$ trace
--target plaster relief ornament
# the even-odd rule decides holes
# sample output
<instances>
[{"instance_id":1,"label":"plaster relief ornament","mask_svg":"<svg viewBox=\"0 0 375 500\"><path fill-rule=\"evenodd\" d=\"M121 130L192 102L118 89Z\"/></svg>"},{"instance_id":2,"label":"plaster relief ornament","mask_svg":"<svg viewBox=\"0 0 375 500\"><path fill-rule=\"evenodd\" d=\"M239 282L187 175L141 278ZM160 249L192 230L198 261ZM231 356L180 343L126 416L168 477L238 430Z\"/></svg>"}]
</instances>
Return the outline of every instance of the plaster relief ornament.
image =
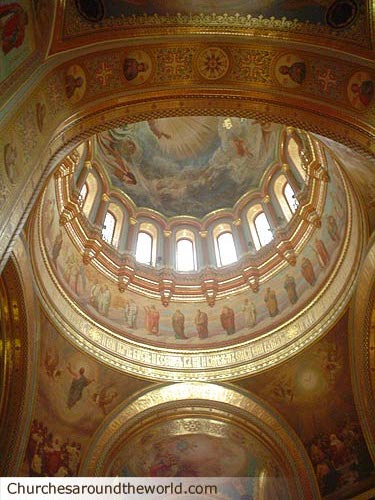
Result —
<instances>
[{"instance_id":1,"label":"plaster relief ornament","mask_svg":"<svg viewBox=\"0 0 375 500\"><path fill-rule=\"evenodd\" d=\"M151 59L149 55L145 51L141 50L135 50L126 54L123 65L123 71L126 82L135 85L143 84L149 77L151 73L153 67Z\"/></svg>"},{"instance_id":2,"label":"plaster relief ornament","mask_svg":"<svg viewBox=\"0 0 375 500\"><path fill-rule=\"evenodd\" d=\"M373 99L374 95L374 82L372 77L369 72L363 71L356 71L352 76L349 81L347 88L347 92L349 101L352 106L357 109L363 110L369 107Z\"/></svg>"},{"instance_id":3,"label":"plaster relief ornament","mask_svg":"<svg viewBox=\"0 0 375 500\"><path fill-rule=\"evenodd\" d=\"M305 81L306 75L306 65L299 55L291 54L285 54L277 60L275 67L275 75L277 80L281 86L288 88L295 88L301 85Z\"/></svg>"},{"instance_id":4,"label":"plaster relief ornament","mask_svg":"<svg viewBox=\"0 0 375 500\"><path fill-rule=\"evenodd\" d=\"M86 77L84 71L82 67L76 64L69 67L65 75L65 90L66 96L72 103L76 103L80 101L83 97L85 93L86 89Z\"/></svg>"},{"instance_id":5,"label":"plaster relief ornament","mask_svg":"<svg viewBox=\"0 0 375 500\"><path fill-rule=\"evenodd\" d=\"M198 55L197 62L197 68L200 75L204 78L208 80L217 80L221 78L228 72L229 66L229 58L226 52L220 48L216 47L211 47L204 50Z\"/></svg>"}]
</instances>

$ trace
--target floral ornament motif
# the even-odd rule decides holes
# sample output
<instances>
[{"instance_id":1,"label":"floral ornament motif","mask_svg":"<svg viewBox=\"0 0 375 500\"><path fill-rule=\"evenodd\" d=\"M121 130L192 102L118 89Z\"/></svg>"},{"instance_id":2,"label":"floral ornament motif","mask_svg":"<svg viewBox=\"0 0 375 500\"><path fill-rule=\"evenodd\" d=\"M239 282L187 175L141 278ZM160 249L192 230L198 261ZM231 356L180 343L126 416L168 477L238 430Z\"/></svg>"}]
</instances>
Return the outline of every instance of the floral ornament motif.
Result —
<instances>
[{"instance_id":1,"label":"floral ornament motif","mask_svg":"<svg viewBox=\"0 0 375 500\"><path fill-rule=\"evenodd\" d=\"M199 74L203 77L208 80L216 80L223 77L227 72L229 68L229 58L226 52L220 48L216 47L211 47L202 51L198 56L197 63L197 67Z\"/></svg>"},{"instance_id":2,"label":"floral ornament motif","mask_svg":"<svg viewBox=\"0 0 375 500\"><path fill-rule=\"evenodd\" d=\"M186 421L183 421L183 426L186 431L191 432L196 432L201 430L202 428L202 423L198 420L190 420Z\"/></svg>"}]
</instances>

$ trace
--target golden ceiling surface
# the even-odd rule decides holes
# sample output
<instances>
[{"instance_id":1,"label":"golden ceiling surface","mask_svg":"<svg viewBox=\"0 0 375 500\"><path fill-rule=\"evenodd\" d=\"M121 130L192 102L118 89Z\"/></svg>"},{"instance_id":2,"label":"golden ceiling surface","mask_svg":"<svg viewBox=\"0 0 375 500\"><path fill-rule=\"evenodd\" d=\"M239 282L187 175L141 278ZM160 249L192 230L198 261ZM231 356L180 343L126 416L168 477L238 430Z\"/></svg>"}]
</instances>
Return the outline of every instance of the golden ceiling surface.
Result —
<instances>
[{"instance_id":1,"label":"golden ceiling surface","mask_svg":"<svg viewBox=\"0 0 375 500\"><path fill-rule=\"evenodd\" d=\"M347 302L355 277L351 272L360 257L362 245L361 210L348 182L339 169L334 153L315 139L305 135L311 147L305 187L311 196L301 196L298 209L286 228L276 228L273 240L257 252L245 252L234 265L215 269L215 265L184 275L162 265L158 268L143 266L134 261L134 249L125 248L123 253L102 242L97 230L85 232L89 225L79 209L79 202L69 198L69 186L78 178L80 155L78 151L63 162L45 191L33 224L33 258L42 298L53 320L66 336L81 348L104 362L121 370L158 380L222 380L259 372L290 357L324 333L340 315ZM262 203L271 205L272 188L265 175L261 183ZM96 287L108 300L105 308L96 307L90 299ZM240 212L240 219L228 218L229 226L242 231L247 223L244 213ZM175 314L184 316L185 325L184 336L178 336L174 327ZM285 172L285 163L271 155L273 167L278 172ZM210 301L207 296L211 282L217 283L215 299ZM166 226L160 237L169 244L172 232ZM198 321L203 312L206 319L204 336ZM230 313L233 321L230 332L223 318ZM98 201L105 204L114 193L109 191ZM149 210L154 222L158 224L158 212ZM250 306L255 312L250 323L247 312ZM134 321L130 324L128 313L130 309L134 312ZM205 243L213 234L208 226L208 235L203 238ZM315 208L309 205L312 194L315 199ZM243 281L238 284L233 276L241 277ZM129 223L129 231L139 226ZM202 279L196 287L194 279Z\"/></svg>"}]
</instances>

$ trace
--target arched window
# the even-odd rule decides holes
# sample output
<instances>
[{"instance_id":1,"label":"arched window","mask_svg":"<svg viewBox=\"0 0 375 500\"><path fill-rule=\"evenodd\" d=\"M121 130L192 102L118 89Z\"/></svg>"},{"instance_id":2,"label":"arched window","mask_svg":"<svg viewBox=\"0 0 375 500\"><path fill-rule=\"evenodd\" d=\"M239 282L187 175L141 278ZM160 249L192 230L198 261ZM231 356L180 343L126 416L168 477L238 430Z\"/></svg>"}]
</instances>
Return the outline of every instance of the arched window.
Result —
<instances>
[{"instance_id":1,"label":"arched window","mask_svg":"<svg viewBox=\"0 0 375 500\"><path fill-rule=\"evenodd\" d=\"M108 213L110 213L114 216L116 224L115 225L111 243L114 247L118 248L120 240L122 230L124 223L125 213L125 209L121 204L121 206L117 203L111 202L108 207Z\"/></svg>"},{"instance_id":2,"label":"arched window","mask_svg":"<svg viewBox=\"0 0 375 500\"><path fill-rule=\"evenodd\" d=\"M94 204L97 195L99 190L98 180L94 174L90 172L87 177L84 185L81 191L79 196L83 198L82 205L82 211L87 218L89 218L91 210ZM86 190L85 189L86 185Z\"/></svg>"},{"instance_id":3,"label":"arched window","mask_svg":"<svg viewBox=\"0 0 375 500\"><path fill-rule=\"evenodd\" d=\"M79 194L79 204L81 208L84 206L88 192L88 187L86 182L82 187Z\"/></svg>"},{"instance_id":4,"label":"arched window","mask_svg":"<svg viewBox=\"0 0 375 500\"><path fill-rule=\"evenodd\" d=\"M102 232L102 236L103 240L107 242L108 244L112 244L114 233L115 232L116 220L114 216L111 212L107 211L104 221Z\"/></svg>"},{"instance_id":5,"label":"arched window","mask_svg":"<svg viewBox=\"0 0 375 500\"><path fill-rule=\"evenodd\" d=\"M184 272L195 271L197 268L196 260L195 243L194 232L184 229L177 232L176 235L176 267L177 271Z\"/></svg>"},{"instance_id":6,"label":"arched window","mask_svg":"<svg viewBox=\"0 0 375 500\"><path fill-rule=\"evenodd\" d=\"M273 238L273 236L271 228L265 213L262 206L259 203L250 207L247 213L247 218L251 234L256 250L258 250L263 246L269 243Z\"/></svg>"},{"instance_id":7,"label":"arched window","mask_svg":"<svg viewBox=\"0 0 375 500\"><path fill-rule=\"evenodd\" d=\"M291 186L284 175L279 175L275 182L274 187L274 192L286 220L289 221L292 217L298 207L298 202L295 196L295 193Z\"/></svg>"},{"instance_id":8,"label":"arched window","mask_svg":"<svg viewBox=\"0 0 375 500\"><path fill-rule=\"evenodd\" d=\"M258 238L261 246L267 245L273 238L272 231L265 213L261 212L255 217L254 222L255 230L256 228Z\"/></svg>"},{"instance_id":9,"label":"arched window","mask_svg":"<svg viewBox=\"0 0 375 500\"><path fill-rule=\"evenodd\" d=\"M237 261L238 259L233 236L230 225L225 223L217 225L213 232L217 265L220 267L231 264Z\"/></svg>"},{"instance_id":10,"label":"arched window","mask_svg":"<svg viewBox=\"0 0 375 500\"><path fill-rule=\"evenodd\" d=\"M288 142L287 150L290 157L297 171L301 177L304 182L306 179L307 173L302 161L302 153L300 145L297 142L294 138L290 138Z\"/></svg>"},{"instance_id":11,"label":"arched window","mask_svg":"<svg viewBox=\"0 0 375 500\"><path fill-rule=\"evenodd\" d=\"M157 230L153 224L146 222L140 224L137 240L135 258L137 262L149 265L155 265L156 259Z\"/></svg>"},{"instance_id":12,"label":"arched window","mask_svg":"<svg viewBox=\"0 0 375 500\"><path fill-rule=\"evenodd\" d=\"M295 213L298 207L298 201L295 196L295 194L290 184L287 182L284 187L284 196L292 213Z\"/></svg>"}]
</instances>

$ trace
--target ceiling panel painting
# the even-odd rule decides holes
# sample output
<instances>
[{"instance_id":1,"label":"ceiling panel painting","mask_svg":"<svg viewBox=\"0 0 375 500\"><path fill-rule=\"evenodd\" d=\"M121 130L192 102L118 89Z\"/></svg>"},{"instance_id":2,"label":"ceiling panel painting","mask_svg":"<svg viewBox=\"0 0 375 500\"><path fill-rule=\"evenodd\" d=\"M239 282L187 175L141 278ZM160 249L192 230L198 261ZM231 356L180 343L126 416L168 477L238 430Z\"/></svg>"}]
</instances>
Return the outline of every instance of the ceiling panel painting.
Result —
<instances>
[{"instance_id":1,"label":"ceiling panel painting","mask_svg":"<svg viewBox=\"0 0 375 500\"><path fill-rule=\"evenodd\" d=\"M31 0L20 0L16 2L0 2L0 33L1 37L0 58L0 83L4 81L31 56L35 49L34 36L34 27L31 4Z\"/></svg>"},{"instance_id":2,"label":"ceiling panel painting","mask_svg":"<svg viewBox=\"0 0 375 500\"><path fill-rule=\"evenodd\" d=\"M156 210L168 216L185 214L198 217L202 217L213 210L234 206L235 202L251 188L257 188L267 168L276 158L277 137L283 126L270 123L260 123L255 120L240 118L200 116L156 119L128 125L107 131L96 136L94 158L96 162L106 166L113 184L124 191L138 205Z\"/></svg>"}]
</instances>

